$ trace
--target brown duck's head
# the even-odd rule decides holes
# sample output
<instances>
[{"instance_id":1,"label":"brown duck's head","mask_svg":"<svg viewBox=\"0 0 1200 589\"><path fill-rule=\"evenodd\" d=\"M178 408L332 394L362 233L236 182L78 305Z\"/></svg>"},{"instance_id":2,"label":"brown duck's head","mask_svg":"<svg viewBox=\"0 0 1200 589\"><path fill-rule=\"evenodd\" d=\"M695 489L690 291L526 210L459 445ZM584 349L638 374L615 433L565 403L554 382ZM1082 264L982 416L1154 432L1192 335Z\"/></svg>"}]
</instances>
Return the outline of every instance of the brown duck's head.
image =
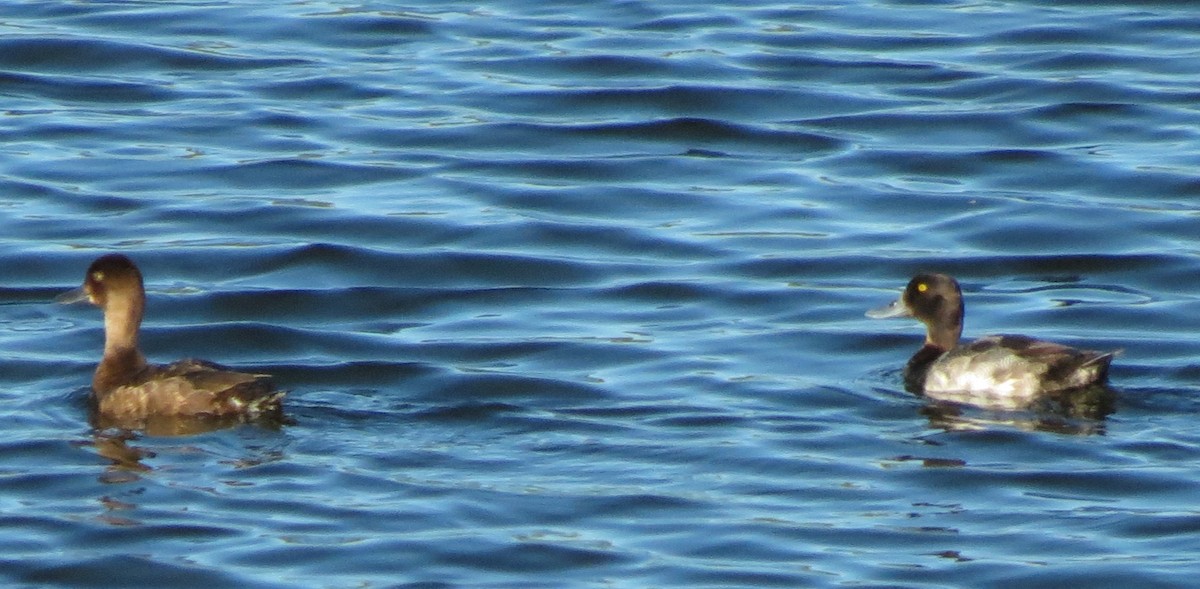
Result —
<instances>
[{"instance_id":1,"label":"brown duck's head","mask_svg":"<svg viewBox=\"0 0 1200 589\"><path fill-rule=\"evenodd\" d=\"M60 302L69 303L86 300L104 309L117 301L127 305L136 301L140 302L144 297L143 279L140 272L134 263L126 256L119 254L109 254L96 259L89 268L81 287L63 294L55 299Z\"/></svg>"},{"instance_id":2,"label":"brown duck's head","mask_svg":"<svg viewBox=\"0 0 1200 589\"><path fill-rule=\"evenodd\" d=\"M887 306L870 311L866 314L871 318L913 317L925 324L927 329L926 344L936 346L944 350L949 350L956 347L962 331L964 309L960 287L955 279L945 274L920 274L911 279L900 298Z\"/></svg>"}]
</instances>

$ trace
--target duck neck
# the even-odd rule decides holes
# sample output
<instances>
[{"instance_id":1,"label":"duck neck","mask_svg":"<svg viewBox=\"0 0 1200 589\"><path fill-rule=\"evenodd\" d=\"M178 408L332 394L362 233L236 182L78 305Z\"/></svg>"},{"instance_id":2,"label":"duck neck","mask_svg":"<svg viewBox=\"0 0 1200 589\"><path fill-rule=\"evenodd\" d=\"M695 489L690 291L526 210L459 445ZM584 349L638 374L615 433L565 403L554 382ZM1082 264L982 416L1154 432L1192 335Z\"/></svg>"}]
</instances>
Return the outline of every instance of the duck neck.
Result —
<instances>
[{"instance_id":1,"label":"duck neck","mask_svg":"<svg viewBox=\"0 0 1200 589\"><path fill-rule=\"evenodd\" d=\"M923 393L925 378L932 363L942 356L947 350L931 343L927 343L911 357L905 367L904 374L906 389L912 392Z\"/></svg>"},{"instance_id":2,"label":"duck neck","mask_svg":"<svg viewBox=\"0 0 1200 589\"><path fill-rule=\"evenodd\" d=\"M939 348L943 352L951 350L957 347L963 328L964 309L962 303L943 298L939 303L935 312L936 316L931 321L927 321L927 330L925 346Z\"/></svg>"},{"instance_id":3,"label":"duck neck","mask_svg":"<svg viewBox=\"0 0 1200 589\"><path fill-rule=\"evenodd\" d=\"M961 323L957 323L953 329L947 327L939 329L929 329L927 333L925 344L925 348L935 348L944 353L945 352L955 348L960 340L962 328Z\"/></svg>"},{"instance_id":4,"label":"duck neck","mask_svg":"<svg viewBox=\"0 0 1200 589\"><path fill-rule=\"evenodd\" d=\"M105 343L104 354L105 358L136 358L138 363L144 363L138 347L138 332L143 315L144 301L139 298L132 298L128 300L119 299L109 300L104 309L105 335Z\"/></svg>"}]
</instances>

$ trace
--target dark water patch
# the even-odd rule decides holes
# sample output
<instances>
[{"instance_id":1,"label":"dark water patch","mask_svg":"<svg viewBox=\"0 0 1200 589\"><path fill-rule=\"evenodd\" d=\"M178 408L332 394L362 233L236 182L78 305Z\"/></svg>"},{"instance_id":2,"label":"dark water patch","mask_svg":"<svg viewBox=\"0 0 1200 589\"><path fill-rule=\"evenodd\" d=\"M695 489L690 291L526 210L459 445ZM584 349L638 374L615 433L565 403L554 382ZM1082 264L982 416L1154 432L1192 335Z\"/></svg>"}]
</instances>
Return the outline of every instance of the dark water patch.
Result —
<instances>
[{"instance_id":1,"label":"dark water patch","mask_svg":"<svg viewBox=\"0 0 1200 589\"><path fill-rule=\"evenodd\" d=\"M557 405L564 404L591 403L609 395L598 387L583 383L575 383L557 379L541 378L528 375L468 371L455 377L447 376L437 388L425 390L418 393L421 397L452 403L455 399L467 399L474 403L484 399L526 399L538 405L549 404L551 399L557 399Z\"/></svg>"},{"instance_id":2,"label":"dark water patch","mask_svg":"<svg viewBox=\"0 0 1200 589\"><path fill-rule=\"evenodd\" d=\"M665 410L661 405L655 404L626 402L613 405L596 405L561 409L562 413L568 415L576 415L584 417L616 421L640 422L648 418L661 415Z\"/></svg>"},{"instance_id":3,"label":"dark water patch","mask_svg":"<svg viewBox=\"0 0 1200 589\"><path fill-rule=\"evenodd\" d=\"M303 318L303 324L319 325L391 318L393 322L381 321L375 333L393 333L415 325L404 322L430 313L428 307L452 302L451 298L469 295L445 289L428 289L379 286L300 290L210 290L212 286L199 284L200 292L174 294L160 301L161 315L167 318L163 323L187 323L191 318L220 317L222 322L277 320L295 323L292 319Z\"/></svg>"},{"instance_id":4,"label":"dark water patch","mask_svg":"<svg viewBox=\"0 0 1200 589\"><path fill-rule=\"evenodd\" d=\"M417 413L415 417L422 420L478 423L508 414L518 413L522 412L522 408L516 405L496 402L469 402L454 405L431 408Z\"/></svg>"},{"instance_id":5,"label":"dark water patch","mask_svg":"<svg viewBox=\"0 0 1200 589\"><path fill-rule=\"evenodd\" d=\"M632 81L672 79L682 75L691 77L722 80L730 78L730 72L706 59L684 59L632 54L595 54L569 55L554 56L537 55L501 58L463 63L464 67L489 74L506 71L522 80L536 81L543 84L553 81L574 84L580 79L590 79L597 83L612 84L619 79Z\"/></svg>"},{"instance_id":6,"label":"dark water patch","mask_svg":"<svg viewBox=\"0 0 1200 589\"><path fill-rule=\"evenodd\" d=\"M1022 225L1022 238L1014 240L1009 227L981 227L977 230L968 230L963 237L963 242L983 252L999 240L1003 241L1015 251L1039 252L1051 248L1064 254L1076 254L1087 255L1095 252L1123 246L1133 246L1140 241L1135 238L1123 240L1106 231L1101 231L1094 219L1081 215L1049 221L1032 214L1015 216L1011 220Z\"/></svg>"},{"instance_id":7,"label":"dark water patch","mask_svg":"<svg viewBox=\"0 0 1200 589\"><path fill-rule=\"evenodd\" d=\"M757 72L782 82L809 79L825 79L844 84L898 85L900 94L909 91L928 91L932 88L953 88L968 82L981 81L987 79L983 73L950 67L946 64L930 62L830 57L817 54L810 55L760 53L747 55L742 62Z\"/></svg>"},{"instance_id":8,"label":"dark water patch","mask_svg":"<svg viewBox=\"0 0 1200 589\"><path fill-rule=\"evenodd\" d=\"M257 90L263 97L275 100L286 100L301 99L305 101L327 100L336 101L360 101L386 98L394 94L389 90L365 86L361 80L337 79L325 76L279 82L273 81L268 85L260 86Z\"/></svg>"},{"instance_id":9,"label":"dark water patch","mask_svg":"<svg viewBox=\"0 0 1200 589\"><path fill-rule=\"evenodd\" d=\"M186 39L204 47L208 41L218 53L239 52L243 48L230 42L238 40L258 48L270 47L281 56L280 61L288 60L296 52L273 47L273 42L287 42L295 40L301 31L308 45L354 49L388 46L429 36L433 31L433 20L419 14L383 11L349 10L321 12L308 7L292 7L300 10L261 11L249 6L180 6L169 12L147 10L142 7L117 5L77 14L71 13L56 15L70 18L74 23L110 32L132 34L153 30L156 37L164 39Z\"/></svg>"},{"instance_id":10,"label":"dark water patch","mask_svg":"<svg viewBox=\"0 0 1200 589\"><path fill-rule=\"evenodd\" d=\"M40 200L51 201L78 196L76 192L58 186L34 182L28 182L11 177L5 177L6 196L3 202L5 207L17 208L28 205L30 200ZM72 133L76 131L72 129L66 133ZM123 200L114 198L113 201L119 201Z\"/></svg>"},{"instance_id":11,"label":"dark water patch","mask_svg":"<svg viewBox=\"0 0 1200 589\"><path fill-rule=\"evenodd\" d=\"M649 229L639 230L625 226L577 222L551 221L524 219L519 221L491 224L486 229L462 236L458 241L458 246L477 251L501 249L512 243L527 243L527 251L541 251L557 257L569 256L600 261L607 260L619 264L630 264L636 261L657 265L667 261L683 263L715 257L719 250L699 241L684 239L680 236L668 236Z\"/></svg>"},{"instance_id":12,"label":"dark water patch","mask_svg":"<svg viewBox=\"0 0 1200 589\"><path fill-rule=\"evenodd\" d=\"M214 203L201 210L187 210L187 215L211 218L211 222L242 223L258 227L261 235L287 235L295 233L309 233L328 236L340 244L370 246L395 250L406 247L416 250L429 246L444 247L485 228L445 222L442 212L407 215L400 214L410 204L396 203L389 209L365 212L288 202L263 203L255 199L253 203L233 202L225 208Z\"/></svg>"},{"instance_id":13,"label":"dark water patch","mask_svg":"<svg viewBox=\"0 0 1200 589\"><path fill-rule=\"evenodd\" d=\"M339 10L331 12L311 12L289 23L302 30L306 30L319 44L342 48L357 48L384 47L389 48L419 40L427 40L438 31L438 23L435 19L411 13L379 11Z\"/></svg>"},{"instance_id":14,"label":"dark water patch","mask_svg":"<svg viewBox=\"0 0 1200 589\"><path fill-rule=\"evenodd\" d=\"M975 276L1021 276L1054 281L1057 276L1098 276L1141 273L1153 275L1174 276L1193 263L1189 257L1171 254L1132 253L1123 255L1087 253L1064 255L1007 255L1003 256L973 255L964 256L941 253L896 250L892 252L895 258L846 257L848 261L867 275L885 272L895 284L902 285L914 274L924 271L937 271L968 279ZM806 260L767 259L736 262L731 270L739 268L749 277L774 277L779 278L824 276L832 271L820 260Z\"/></svg>"},{"instance_id":15,"label":"dark water patch","mask_svg":"<svg viewBox=\"0 0 1200 589\"><path fill-rule=\"evenodd\" d=\"M230 165L212 166L197 170L182 171L176 176L205 184L210 180L217 180L222 183L241 188L288 187L310 189L316 187L326 188L347 184L362 184L399 181L414 178L418 173L402 166L387 164L373 164L367 165L311 159L289 158Z\"/></svg>"},{"instance_id":16,"label":"dark water patch","mask_svg":"<svg viewBox=\"0 0 1200 589\"><path fill-rule=\"evenodd\" d=\"M54 75L19 73L0 73L0 85L6 89L6 94L29 98L35 98L58 101L68 104L99 103L127 104L142 103L151 103L175 99L177 95L174 91L161 86L135 82L115 81L61 74Z\"/></svg>"},{"instance_id":17,"label":"dark water patch","mask_svg":"<svg viewBox=\"0 0 1200 589\"><path fill-rule=\"evenodd\" d=\"M703 300L716 295L719 291L709 285L696 282L649 281L610 288L607 292L609 296L617 300L628 301L642 301L654 303L661 305L668 304L680 304L691 301Z\"/></svg>"},{"instance_id":18,"label":"dark water patch","mask_svg":"<svg viewBox=\"0 0 1200 589\"><path fill-rule=\"evenodd\" d=\"M637 336L620 332L613 336L590 335L585 327L585 335L551 337L540 335L528 339L508 338L489 339L476 337L474 342L422 341L413 347L413 355L457 364L461 367L473 367L480 370L506 370L537 372L550 366L563 367L563 378L570 382L597 382L597 377L588 377L589 371L649 361L658 357L659 352L642 345Z\"/></svg>"},{"instance_id":19,"label":"dark water patch","mask_svg":"<svg viewBox=\"0 0 1200 589\"><path fill-rule=\"evenodd\" d=\"M76 74L84 72L94 75L100 72L171 70L225 71L236 70L251 70L299 66L307 62L294 58L276 59L226 56L207 52L183 50L171 47L96 38L39 36L35 37L9 37L0 39L0 67L32 74L53 72Z\"/></svg>"},{"instance_id":20,"label":"dark water patch","mask_svg":"<svg viewBox=\"0 0 1200 589\"><path fill-rule=\"evenodd\" d=\"M1118 514L1115 531L1129 538L1142 539L1158 542L1167 540L1172 537L1181 536L1185 538L1193 537L1200 529L1200 518L1194 515L1173 515L1142 513Z\"/></svg>"},{"instance_id":21,"label":"dark water patch","mask_svg":"<svg viewBox=\"0 0 1200 589\"><path fill-rule=\"evenodd\" d=\"M321 130L322 126L319 120L299 113L295 113L268 111L249 113L255 118L251 119L254 124L270 128L274 128L294 134L304 131L314 131ZM336 94L346 89L336 82L331 82L327 89ZM316 149L317 144L308 144ZM303 87L306 82L297 84Z\"/></svg>"},{"instance_id":22,"label":"dark water patch","mask_svg":"<svg viewBox=\"0 0 1200 589\"><path fill-rule=\"evenodd\" d=\"M375 377L378 387L370 379L357 388L334 391L322 390L329 384L318 378L310 382L304 381L303 390L295 392L285 400L285 413L294 420L297 427L351 427L396 422L398 412L405 409L402 404L379 395L379 389L388 387L419 386L408 381L392 382L397 376L395 372ZM341 378L335 382L344 382Z\"/></svg>"},{"instance_id":23,"label":"dark water patch","mask_svg":"<svg viewBox=\"0 0 1200 589\"><path fill-rule=\"evenodd\" d=\"M276 272L299 266L305 274L318 276L323 272L345 281L355 276L385 276L400 285L419 286L430 284L448 286L441 277L455 277L454 282L459 286L529 288L562 286L595 280L595 271L568 260L557 260L517 254L448 251L398 256L394 253L362 248L348 248L330 244L314 244L296 248L267 260L268 267L279 268Z\"/></svg>"},{"instance_id":24,"label":"dark water patch","mask_svg":"<svg viewBox=\"0 0 1200 589\"><path fill-rule=\"evenodd\" d=\"M868 19L854 18L852 22L844 20L842 11L817 9L810 11L801 10L801 15L794 18L775 17L766 33L755 31L748 36L774 51L798 52L803 51L828 54L847 53L866 55L918 53L927 50L935 55L938 51L961 51L963 46L972 46L974 34L959 34L951 29L940 31L929 27L930 23L941 19L943 12L922 12L880 11ZM899 21L909 21L899 26L913 27L905 37L895 37L887 33Z\"/></svg>"},{"instance_id":25,"label":"dark water patch","mask_svg":"<svg viewBox=\"0 0 1200 589\"><path fill-rule=\"evenodd\" d=\"M142 329L144 345L161 355L169 352L181 342L196 347L207 347L206 342L222 342L219 347L225 355L231 358L252 354L268 358L276 358L283 354L289 357L303 356L303 348L297 349L296 343L310 339L303 330L292 329L252 322L237 322L221 321L209 324L186 326L148 326ZM352 337L341 336L336 338L338 344L352 348ZM201 353L203 350L195 350L191 353Z\"/></svg>"},{"instance_id":26,"label":"dark water patch","mask_svg":"<svg viewBox=\"0 0 1200 589\"><path fill-rule=\"evenodd\" d=\"M647 136L666 141L702 144L706 146L743 145L761 144L772 149L784 148L799 153L820 152L844 148L843 142L827 137L805 133L799 133L746 125L735 125L717 120L685 117L644 123L610 125L586 128L589 132L614 135Z\"/></svg>"},{"instance_id":27,"label":"dark water patch","mask_svg":"<svg viewBox=\"0 0 1200 589\"><path fill-rule=\"evenodd\" d=\"M1133 29L1143 33L1143 37L1139 41L1148 45L1166 50L1178 49L1185 47L1200 23L1196 17L1185 10L1166 16L1158 14L1142 14L1138 18L1130 19L1130 24ZM1189 67L1185 60L1169 60L1174 64L1181 66ZM1161 8L1171 8L1168 3Z\"/></svg>"},{"instance_id":28,"label":"dark water patch","mask_svg":"<svg viewBox=\"0 0 1200 589\"><path fill-rule=\"evenodd\" d=\"M1111 53L1096 51L1078 51L1066 55L1052 54L1025 63L1024 67L1035 70L1051 72L1058 71L1077 71L1083 69L1107 70L1117 76L1121 73L1138 74L1144 73L1148 70L1157 71L1164 69L1171 73L1188 74L1194 75L1197 71L1195 67L1173 60L1148 60L1143 56L1124 56L1118 53Z\"/></svg>"},{"instance_id":29,"label":"dark water patch","mask_svg":"<svg viewBox=\"0 0 1200 589\"><path fill-rule=\"evenodd\" d=\"M620 158L532 159L479 161L458 163L450 169L454 172L461 173L469 170L474 173L483 171L500 179L525 181L532 176L549 185L559 184L563 185L584 182L610 183L633 182L645 179L649 171L655 169L666 169L682 174L690 171L708 175L708 171L701 172L691 159L672 157L661 154L647 154L639 153L626 155ZM622 160L637 159L645 166L633 168Z\"/></svg>"},{"instance_id":30,"label":"dark water patch","mask_svg":"<svg viewBox=\"0 0 1200 589\"><path fill-rule=\"evenodd\" d=\"M120 542L133 546L151 545L165 538L178 541L202 544L240 537L240 531L209 525L166 524L158 525L141 522L133 525L133 520L129 520L129 525L104 526L91 528L89 532L80 533L74 540L79 546L97 545L106 542ZM123 504L111 498L101 499L116 511L133 508L133 504ZM145 509L138 513L149 515Z\"/></svg>"},{"instance_id":31,"label":"dark water patch","mask_svg":"<svg viewBox=\"0 0 1200 589\"><path fill-rule=\"evenodd\" d=\"M513 146L534 143L561 148L561 154L595 154L609 157L629 153L635 145L646 149L657 143L675 144L739 154L769 152L785 149L800 157L843 148L841 141L825 136L768 126L740 125L713 119L685 117L653 121L592 125L508 123L465 126L432 130L402 130L367 129L364 139L388 146L415 147L433 147L460 146L460 151L511 151ZM470 143L462 145L469 137Z\"/></svg>"},{"instance_id":32,"label":"dark water patch","mask_svg":"<svg viewBox=\"0 0 1200 589\"><path fill-rule=\"evenodd\" d=\"M864 114L810 119L801 122L802 126L843 133L861 134L876 139L882 139L881 133L896 133L895 137L911 141L914 137L922 143L947 145L958 144L973 148L984 142L995 142L1003 138L1005 142L1014 145L1058 147L1064 139L1064 135L1029 125L1024 118L1012 113L995 112L983 113L936 113L872 112ZM885 159L897 158L897 164L904 159L898 154L880 154ZM1038 153L1025 149L1026 153ZM960 175L970 175L960 171Z\"/></svg>"},{"instance_id":33,"label":"dark water patch","mask_svg":"<svg viewBox=\"0 0 1200 589\"><path fill-rule=\"evenodd\" d=\"M1027 498L1057 499L1065 501L1104 504L1112 501L1114 497L1135 493L1144 501L1148 502L1178 499L1187 493L1187 485L1181 485L1179 481L1166 479L1149 480L1135 472L1122 472L1086 470L1067 472L1023 472L1019 469L1008 472L974 466L970 468L976 480L968 484L973 487L1005 481ZM946 477L955 480L946 484L965 484L961 478L952 473Z\"/></svg>"},{"instance_id":34,"label":"dark water patch","mask_svg":"<svg viewBox=\"0 0 1200 589\"><path fill-rule=\"evenodd\" d=\"M1029 110L1033 120L1039 120L1045 124L1060 125L1065 129L1084 127L1088 129L1088 136L1094 138L1097 131L1106 131L1114 135L1119 134L1129 139L1138 138L1145 140L1151 137L1146 134L1150 121L1179 118L1181 114L1173 110L1144 104L1112 103L1090 101L1086 102L1064 102ZM1189 135L1180 130L1174 131L1159 129L1159 133L1167 131L1168 135L1155 135L1156 140L1183 139Z\"/></svg>"},{"instance_id":35,"label":"dark water patch","mask_svg":"<svg viewBox=\"0 0 1200 589\"><path fill-rule=\"evenodd\" d=\"M30 125L25 128L22 133L4 133L3 137L10 142L28 141L33 142L51 142L75 140L83 139L95 135L98 130L94 127L81 124L67 125L55 122L49 122L44 124Z\"/></svg>"},{"instance_id":36,"label":"dark water patch","mask_svg":"<svg viewBox=\"0 0 1200 589\"><path fill-rule=\"evenodd\" d=\"M1181 586L1173 580L1173 576L1165 573L1155 574L1150 572L1140 573L1131 573L1121 565L1096 558L1081 558L1056 566L1063 582L1082 585L1100 585L1123 586L1130 583L1153 589L1176 589ZM1054 584L1034 573L1026 571L1019 571L1005 575L996 575L989 579L980 579L981 587L1007 587L1052 588Z\"/></svg>"},{"instance_id":37,"label":"dark water patch","mask_svg":"<svg viewBox=\"0 0 1200 589\"><path fill-rule=\"evenodd\" d=\"M881 175L915 179L932 178L954 178L984 176L991 178L1009 177L1019 179L1038 177L1037 186L1044 188L1061 188L1076 185L1071 181L1079 179L1065 174L1051 180L1037 175L1037 170L1045 166L1056 164L1061 168L1066 168L1067 159L1058 152L1046 150L1025 150L1017 151L999 151L936 153L921 151L882 151L860 152L838 163L839 169L857 176L870 176Z\"/></svg>"},{"instance_id":38,"label":"dark water patch","mask_svg":"<svg viewBox=\"0 0 1200 589\"><path fill-rule=\"evenodd\" d=\"M685 15L664 16L645 21L631 27L630 30L645 30L659 32L674 32L693 33L706 30L720 30L732 28L737 28L744 23L736 14L691 14Z\"/></svg>"},{"instance_id":39,"label":"dark water patch","mask_svg":"<svg viewBox=\"0 0 1200 589\"><path fill-rule=\"evenodd\" d=\"M16 567L21 572L15 576L18 582L47 586L100 587L123 587L132 584L168 587L194 587L200 584L234 584L251 587L269 587L278 585L259 582L213 567L199 566L184 559L160 559L144 555L117 555L93 557L35 566ZM115 576L110 573L120 570L120 576Z\"/></svg>"},{"instance_id":40,"label":"dark water patch","mask_svg":"<svg viewBox=\"0 0 1200 589\"><path fill-rule=\"evenodd\" d=\"M532 541L525 541L515 545L506 543L500 546L489 546L473 549L468 545L460 552L444 555L439 560L445 564L518 574L560 572L571 569L613 565L628 560L619 553L611 550L591 549L575 546L568 546Z\"/></svg>"},{"instance_id":41,"label":"dark water patch","mask_svg":"<svg viewBox=\"0 0 1200 589\"><path fill-rule=\"evenodd\" d=\"M677 415L649 421L646 425L667 428L679 428L691 431L705 428L734 427L745 422L743 418L732 416L700 413L696 415Z\"/></svg>"},{"instance_id":42,"label":"dark water patch","mask_svg":"<svg viewBox=\"0 0 1200 589\"><path fill-rule=\"evenodd\" d=\"M0 287L0 305L35 305L41 303L48 303L65 289L58 289L50 287L21 286L19 281L15 281L7 287ZM5 313L0 320L0 328L14 332L37 331L44 327L37 320L41 316L36 310L28 308L14 308Z\"/></svg>"},{"instance_id":43,"label":"dark water patch","mask_svg":"<svg viewBox=\"0 0 1200 589\"><path fill-rule=\"evenodd\" d=\"M822 570L813 571L809 570L797 571L794 566L785 571L772 571L755 572L747 569L746 564L736 569L712 566L704 558L693 561L676 562L669 566L659 567L670 572L652 569L650 579L657 583L674 584L697 587L748 586L761 587L782 587L811 586L815 583L827 582L835 576Z\"/></svg>"},{"instance_id":44,"label":"dark water patch","mask_svg":"<svg viewBox=\"0 0 1200 589\"><path fill-rule=\"evenodd\" d=\"M606 211L617 210L637 213L643 221L643 227L680 221L681 211L688 211L695 215L712 215L726 210L721 195L703 191L691 190L680 192L662 190L653 186L626 185L618 188L598 187L583 188L546 186L531 186L526 183L480 185L472 182L456 181L454 186L480 195L486 202L526 211L533 214L544 213L602 221L606 219Z\"/></svg>"},{"instance_id":45,"label":"dark water patch","mask_svg":"<svg viewBox=\"0 0 1200 589\"><path fill-rule=\"evenodd\" d=\"M1016 46L1038 46L1042 45L1057 46L1076 44L1091 46L1108 43L1112 40L1103 28L1086 28L1071 26L1043 25L1038 25L1005 31L995 36L995 41Z\"/></svg>"},{"instance_id":46,"label":"dark water patch","mask_svg":"<svg viewBox=\"0 0 1200 589\"><path fill-rule=\"evenodd\" d=\"M1027 102L1011 102L1006 98L1017 88L1023 88L1023 84L1014 84L1011 79L986 75L981 71L976 77L945 84L917 84L900 87L894 91L899 95L911 99L934 100L936 104L948 103L977 102L994 105L1001 108L1005 107L1020 108L1029 106ZM947 116L946 109L936 108L923 112L927 116L936 118ZM987 111L977 111L973 113L977 117L989 117L994 115ZM1007 130L999 127L996 131L1002 134ZM1020 124L1020 119L1015 119L1011 124ZM1032 101L1036 104L1045 104L1041 101ZM881 131L886 130L884 126Z\"/></svg>"},{"instance_id":47,"label":"dark water patch","mask_svg":"<svg viewBox=\"0 0 1200 589\"><path fill-rule=\"evenodd\" d=\"M638 89L594 89L514 93L507 96L503 103L494 106L512 114L539 113L543 116L555 113L570 113L581 109L590 112L595 116L627 119L632 116L651 117L690 117L760 121L783 120L797 115L814 117L865 111L886 105L883 101L857 97L851 98L812 91L769 89L748 90L732 86L669 85L661 87Z\"/></svg>"},{"instance_id":48,"label":"dark water patch","mask_svg":"<svg viewBox=\"0 0 1200 589\"><path fill-rule=\"evenodd\" d=\"M8 439L0 442L11 464L36 464L48 456L69 456L73 454L70 441L63 439L40 439L26 435L19 439ZM18 494L23 493L40 493L52 488L70 478L70 464L60 463L56 469L32 473L17 474L11 471L0 483L8 493ZM17 421L28 427L32 425L31 420L18 418Z\"/></svg>"},{"instance_id":49,"label":"dark water patch","mask_svg":"<svg viewBox=\"0 0 1200 589\"><path fill-rule=\"evenodd\" d=\"M1002 102L1013 102L1026 104L1073 103L1097 102L1104 103L1138 103L1153 102L1161 104L1182 103L1190 98L1195 98L1196 93L1189 91L1164 93L1137 86L1112 82L1104 82L1089 79L1062 82L1053 80L1027 80L1010 91ZM1038 95L1040 99L1032 99Z\"/></svg>"}]
</instances>

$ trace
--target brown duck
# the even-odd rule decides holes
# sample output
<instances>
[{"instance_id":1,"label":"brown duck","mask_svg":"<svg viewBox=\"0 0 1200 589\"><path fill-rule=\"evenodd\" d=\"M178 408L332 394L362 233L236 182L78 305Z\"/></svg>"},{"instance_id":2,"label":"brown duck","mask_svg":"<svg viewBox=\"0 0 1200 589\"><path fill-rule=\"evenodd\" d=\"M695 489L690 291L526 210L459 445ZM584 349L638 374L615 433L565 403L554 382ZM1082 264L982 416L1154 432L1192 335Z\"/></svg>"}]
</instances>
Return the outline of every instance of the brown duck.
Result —
<instances>
[{"instance_id":1,"label":"brown duck","mask_svg":"<svg viewBox=\"0 0 1200 589\"><path fill-rule=\"evenodd\" d=\"M281 416L281 401L285 393L275 389L268 375L241 373L210 362L188 359L165 365L149 364L138 348L138 335L145 304L145 295L141 273L131 259L119 254L109 254L96 259L89 268L82 287L59 296L55 300L65 303L87 300L101 308L104 314L105 338L104 354L94 374L92 385L92 398L96 411L108 422L125 423L163 417L199 417L256 419L260 417Z\"/></svg>"}]
</instances>

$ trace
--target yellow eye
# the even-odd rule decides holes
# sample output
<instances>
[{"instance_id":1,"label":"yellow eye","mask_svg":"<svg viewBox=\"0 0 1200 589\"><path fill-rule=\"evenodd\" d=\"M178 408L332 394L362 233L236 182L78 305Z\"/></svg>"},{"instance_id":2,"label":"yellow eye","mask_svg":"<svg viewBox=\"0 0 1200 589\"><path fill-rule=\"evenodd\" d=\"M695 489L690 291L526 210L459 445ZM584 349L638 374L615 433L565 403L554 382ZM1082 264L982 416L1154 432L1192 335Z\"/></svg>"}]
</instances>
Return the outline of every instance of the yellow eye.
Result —
<instances>
[{"instance_id":1,"label":"yellow eye","mask_svg":"<svg viewBox=\"0 0 1200 589\"><path fill-rule=\"evenodd\" d=\"M929 286L925 283L920 283L916 286L918 291L923 293L927 291Z\"/></svg>"},{"instance_id":2,"label":"yellow eye","mask_svg":"<svg viewBox=\"0 0 1200 589\"><path fill-rule=\"evenodd\" d=\"M98 282L104 280L104 273L101 271L95 271L92 275L93 280Z\"/></svg>"}]
</instances>

